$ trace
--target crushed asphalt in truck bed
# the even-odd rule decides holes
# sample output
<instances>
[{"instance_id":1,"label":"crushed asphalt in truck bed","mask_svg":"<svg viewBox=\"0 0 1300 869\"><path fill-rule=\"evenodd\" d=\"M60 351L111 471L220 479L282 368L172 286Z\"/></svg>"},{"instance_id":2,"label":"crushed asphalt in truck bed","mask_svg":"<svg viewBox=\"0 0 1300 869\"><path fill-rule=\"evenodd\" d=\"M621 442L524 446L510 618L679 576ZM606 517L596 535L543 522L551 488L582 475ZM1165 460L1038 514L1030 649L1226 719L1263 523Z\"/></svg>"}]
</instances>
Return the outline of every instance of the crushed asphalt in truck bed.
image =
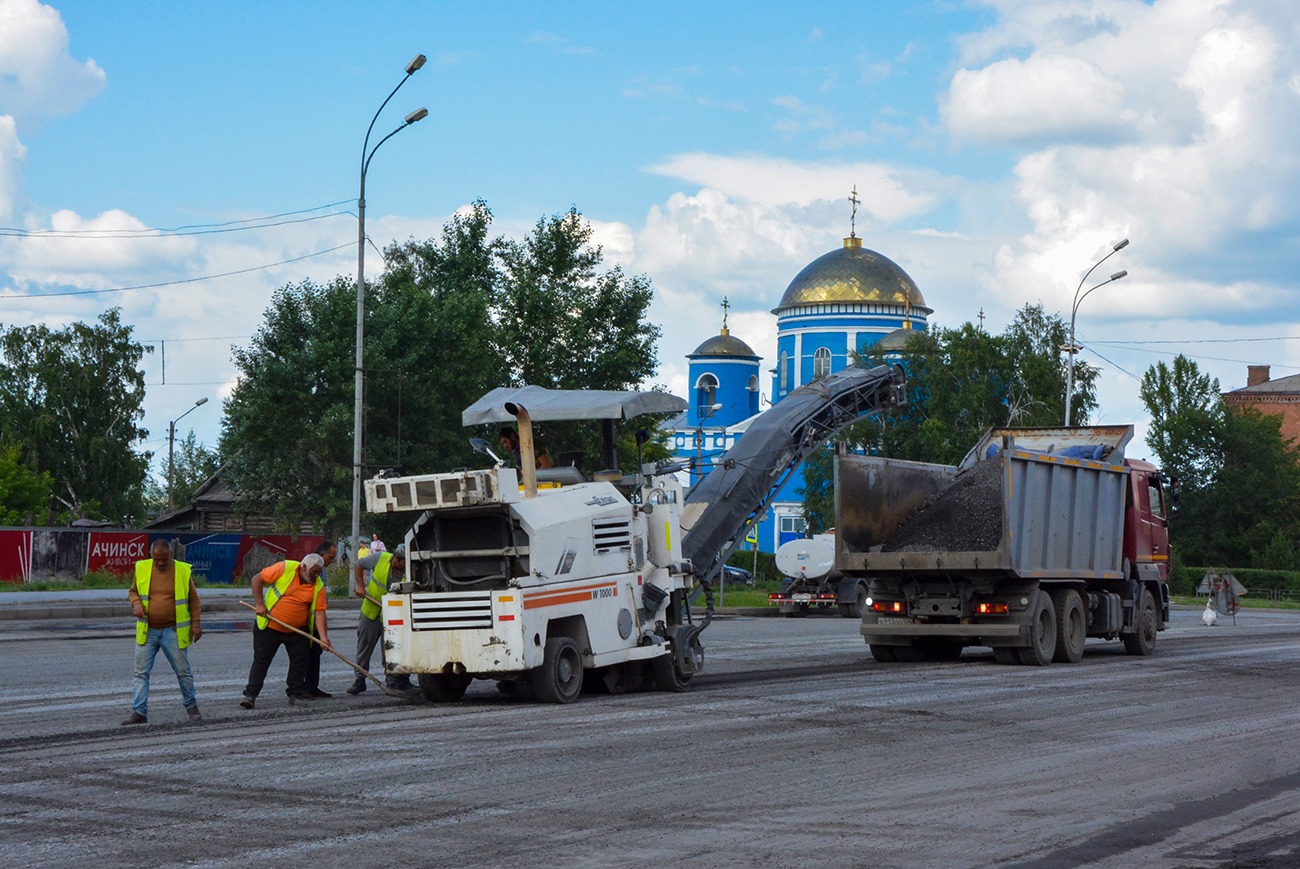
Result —
<instances>
[{"instance_id":1,"label":"crushed asphalt in truck bed","mask_svg":"<svg viewBox=\"0 0 1300 869\"><path fill-rule=\"evenodd\" d=\"M994 460L981 462L957 475L952 484L932 498L883 544L882 552L914 552L927 551L960 552L987 551L998 548L1002 531L1001 500L1001 462Z\"/></svg>"}]
</instances>

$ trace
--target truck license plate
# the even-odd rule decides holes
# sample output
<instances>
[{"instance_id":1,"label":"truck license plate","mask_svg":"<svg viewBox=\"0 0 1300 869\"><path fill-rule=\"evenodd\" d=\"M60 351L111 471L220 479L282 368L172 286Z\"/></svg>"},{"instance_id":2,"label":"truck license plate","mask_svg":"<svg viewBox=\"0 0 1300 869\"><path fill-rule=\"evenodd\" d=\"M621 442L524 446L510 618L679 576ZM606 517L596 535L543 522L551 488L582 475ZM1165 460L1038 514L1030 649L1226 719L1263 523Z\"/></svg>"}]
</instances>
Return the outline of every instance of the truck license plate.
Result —
<instances>
[{"instance_id":1,"label":"truck license plate","mask_svg":"<svg viewBox=\"0 0 1300 869\"><path fill-rule=\"evenodd\" d=\"M908 618L895 617L879 616L877 619L877 624L892 625L912 625L912 620Z\"/></svg>"},{"instance_id":2,"label":"truck license plate","mask_svg":"<svg viewBox=\"0 0 1300 869\"><path fill-rule=\"evenodd\" d=\"M797 593L792 596L792 600L797 603L806 603L812 601L812 595L809 593Z\"/></svg>"}]
</instances>

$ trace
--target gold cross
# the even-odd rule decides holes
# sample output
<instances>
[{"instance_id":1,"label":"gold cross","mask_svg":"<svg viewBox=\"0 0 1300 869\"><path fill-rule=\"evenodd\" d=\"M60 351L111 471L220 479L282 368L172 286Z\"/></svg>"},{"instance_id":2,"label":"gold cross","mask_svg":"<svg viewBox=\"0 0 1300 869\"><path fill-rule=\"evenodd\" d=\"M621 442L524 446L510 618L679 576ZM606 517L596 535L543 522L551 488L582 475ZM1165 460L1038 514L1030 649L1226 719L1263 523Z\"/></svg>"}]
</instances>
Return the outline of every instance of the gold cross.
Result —
<instances>
[{"instance_id":1,"label":"gold cross","mask_svg":"<svg viewBox=\"0 0 1300 869\"><path fill-rule=\"evenodd\" d=\"M723 325L723 330L727 330L727 316L730 305L727 297L725 295L721 306L724 311Z\"/></svg>"},{"instance_id":2,"label":"gold cross","mask_svg":"<svg viewBox=\"0 0 1300 869\"><path fill-rule=\"evenodd\" d=\"M856 213L857 207L860 201L857 196L856 189L856 185L854 185L849 200L852 204L851 221L851 232L850 237L855 237L855 231Z\"/></svg>"}]
</instances>

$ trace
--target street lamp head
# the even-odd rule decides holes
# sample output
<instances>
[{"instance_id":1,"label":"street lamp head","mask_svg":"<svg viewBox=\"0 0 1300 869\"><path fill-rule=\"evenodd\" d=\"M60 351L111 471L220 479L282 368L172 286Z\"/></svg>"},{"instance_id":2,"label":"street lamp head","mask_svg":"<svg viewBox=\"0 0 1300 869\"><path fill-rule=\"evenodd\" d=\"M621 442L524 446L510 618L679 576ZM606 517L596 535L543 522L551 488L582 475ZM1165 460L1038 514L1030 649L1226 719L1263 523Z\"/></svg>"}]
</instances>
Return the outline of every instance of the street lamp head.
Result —
<instances>
[{"instance_id":1,"label":"street lamp head","mask_svg":"<svg viewBox=\"0 0 1300 869\"><path fill-rule=\"evenodd\" d=\"M1125 238L1113 245L1113 251L1118 251L1124 248L1130 244L1129 239Z\"/></svg>"},{"instance_id":2,"label":"street lamp head","mask_svg":"<svg viewBox=\"0 0 1300 869\"><path fill-rule=\"evenodd\" d=\"M409 76L424 66L426 62L426 56L421 53L411 60L406 67L406 72Z\"/></svg>"},{"instance_id":3,"label":"street lamp head","mask_svg":"<svg viewBox=\"0 0 1300 869\"><path fill-rule=\"evenodd\" d=\"M1110 277L1110 281L1115 281L1126 277L1128 273L1127 270L1122 270L1112 274Z\"/></svg>"},{"instance_id":4,"label":"street lamp head","mask_svg":"<svg viewBox=\"0 0 1300 869\"><path fill-rule=\"evenodd\" d=\"M409 125L419 121L428 116L428 109L423 107L405 116L405 123Z\"/></svg>"},{"instance_id":5,"label":"street lamp head","mask_svg":"<svg viewBox=\"0 0 1300 869\"><path fill-rule=\"evenodd\" d=\"M201 398L195 403L195 407L201 406L209 401L209 398L205 396Z\"/></svg>"}]
</instances>

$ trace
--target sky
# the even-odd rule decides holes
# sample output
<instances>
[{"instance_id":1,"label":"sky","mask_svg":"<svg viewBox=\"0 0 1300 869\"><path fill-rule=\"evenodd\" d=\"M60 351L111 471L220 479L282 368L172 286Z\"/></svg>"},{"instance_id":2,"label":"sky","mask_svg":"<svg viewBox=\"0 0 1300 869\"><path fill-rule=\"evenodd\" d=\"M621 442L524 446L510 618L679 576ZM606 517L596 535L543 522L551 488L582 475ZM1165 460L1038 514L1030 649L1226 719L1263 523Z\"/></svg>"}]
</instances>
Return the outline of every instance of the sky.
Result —
<instances>
[{"instance_id":1,"label":"sky","mask_svg":"<svg viewBox=\"0 0 1300 869\"><path fill-rule=\"evenodd\" d=\"M1097 423L1138 425L1130 455L1148 456L1138 380L1149 366L1185 353L1229 390L1245 385L1247 363L1270 365L1273 378L1300 373L1300 4L1290 0L901 0L858 3L564 3L135 2L0 0L0 326L89 321L113 306L155 352L145 358L147 448L166 456L168 423L206 397L176 428L214 446L236 373L229 348L247 344L279 286L356 275L356 202L363 140L371 118L420 52L429 62L406 80L376 121L372 144L422 106L430 115L384 143L367 172L367 275L378 275L387 243L435 237L451 214L480 198L494 211L496 233L521 238L539 218L575 207L591 221L607 263L650 278L656 294L649 316L663 329L656 382L686 395L686 354L719 330L725 295L731 331L774 365L776 302L803 265L838 246L849 230L849 191L858 190L857 234L912 275L940 327L978 321L1000 332L1026 302L1069 318L1075 293L1124 268L1129 276L1091 292L1079 303L1076 329L1084 360L1101 368ZM1131 241L1081 285L1085 272L1123 238Z\"/></svg>"}]
</instances>

